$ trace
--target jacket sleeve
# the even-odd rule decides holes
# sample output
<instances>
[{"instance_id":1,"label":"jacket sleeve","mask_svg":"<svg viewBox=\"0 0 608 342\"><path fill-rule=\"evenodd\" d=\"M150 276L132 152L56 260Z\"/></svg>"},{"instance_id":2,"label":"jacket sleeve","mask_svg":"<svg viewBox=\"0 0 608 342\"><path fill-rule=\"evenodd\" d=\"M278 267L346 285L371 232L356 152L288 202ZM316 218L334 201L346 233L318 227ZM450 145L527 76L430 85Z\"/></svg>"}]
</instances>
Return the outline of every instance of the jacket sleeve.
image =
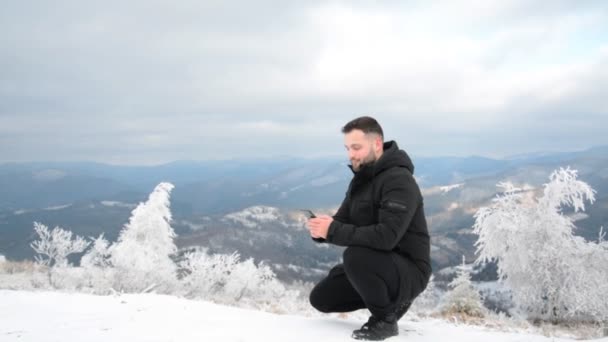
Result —
<instances>
[{"instance_id":1,"label":"jacket sleeve","mask_svg":"<svg viewBox=\"0 0 608 342\"><path fill-rule=\"evenodd\" d=\"M348 191L347 194L336 213L333 216L334 221L337 220L341 222L349 222L349 210ZM319 242L326 242L326 239L322 238L312 238L314 241Z\"/></svg>"},{"instance_id":2,"label":"jacket sleeve","mask_svg":"<svg viewBox=\"0 0 608 342\"><path fill-rule=\"evenodd\" d=\"M360 246L389 251L394 249L406 232L417 209L421 200L419 189L412 175L408 173L402 173L389 180L382 188L381 193L380 206L378 212L378 222L371 225L357 226L338 220L334 220L329 227L327 242L341 246Z\"/></svg>"}]
</instances>

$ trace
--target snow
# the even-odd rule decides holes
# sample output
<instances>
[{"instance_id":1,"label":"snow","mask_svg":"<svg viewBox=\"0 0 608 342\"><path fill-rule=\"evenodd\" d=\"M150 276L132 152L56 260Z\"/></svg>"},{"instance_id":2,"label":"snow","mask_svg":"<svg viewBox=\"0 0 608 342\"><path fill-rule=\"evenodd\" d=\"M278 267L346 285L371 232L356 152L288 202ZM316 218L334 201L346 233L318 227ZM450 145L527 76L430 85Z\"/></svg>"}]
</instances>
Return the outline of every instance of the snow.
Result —
<instances>
[{"instance_id":1,"label":"snow","mask_svg":"<svg viewBox=\"0 0 608 342\"><path fill-rule=\"evenodd\" d=\"M65 204L53 206L42 208L42 210L49 211L54 211L68 208L72 206L74 204L68 203L70 204ZM22 215L27 213L34 212L37 210L35 209L20 209L13 211L14 216L15 215Z\"/></svg>"},{"instance_id":2,"label":"snow","mask_svg":"<svg viewBox=\"0 0 608 342\"><path fill-rule=\"evenodd\" d=\"M34 180L39 181L55 181L63 178L67 176L67 174L65 171L53 169L44 169L46 170L36 171L38 172L33 172L32 177Z\"/></svg>"},{"instance_id":3,"label":"snow","mask_svg":"<svg viewBox=\"0 0 608 342\"><path fill-rule=\"evenodd\" d=\"M314 187L320 187L339 182L341 178L335 175L328 175L314 179L309 182L310 185Z\"/></svg>"},{"instance_id":4,"label":"snow","mask_svg":"<svg viewBox=\"0 0 608 342\"><path fill-rule=\"evenodd\" d=\"M150 294L119 294L112 296L98 296L86 294L74 294L55 292L37 292L0 290L0 341L33 341L60 342L81 341L177 341L181 342L200 341L353 341L350 337L351 331L360 327L363 321L352 317L343 318L333 315L321 315L314 317L283 315L224 306L202 301L195 301L166 295ZM451 323L436 319L417 321L408 320L407 316L399 322L400 335L386 341L464 341L469 342L482 341L509 342L574 341L569 339L545 337L528 333L501 332L482 327ZM608 337L594 341L608 342Z\"/></svg>"},{"instance_id":5,"label":"snow","mask_svg":"<svg viewBox=\"0 0 608 342\"><path fill-rule=\"evenodd\" d=\"M455 202L452 202L447 209L448 211L452 211L458 209L460 207L459 203Z\"/></svg>"},{"instance_id":6,"label":"snow","mask_svg":"<svg viewBox=\"0 0 608 342\"><path fill-rule=\"evenodd\" d=\"M55 206L50 206L43 209L43 210L50 211L59 210L71 207L72 206L71 202L70 204L59 205Z\"/></svg>"},{"instance_id":7,"label":"snow","mask_svg":"<svg viewBox=\"0 0 608 342\"><path fill-rule=\"evenodd\" d=\"M589 217L589 215L585 213L581 212L576 212L568 216L572 222L576 222L582 220L583 220Z\"/></svg>"},{"instance_id":8,"label":"snow","mask_svg":"<svg viewBox=\"0 0 608 342\"><path fill-rule=\"evenodd\" d=\"M200 224L191 222L186 220L178 220L177 222L180 224L187 226L191 231L197 231L205 229L209 226L205 224ZM210 219L207 217L203 217L202 220L208 222Z\"/></svg>"},{"instance_id":9,"label":"snow","mask_svg":"<svg viewBox=\"0 0 608 342\"><path fill-rule=\"evenodd\" d=\"M453 190L460 189L464 187L465 183L457 183L459 184L455 184L443 186L436 186L428 188L424 188L422 192L424 196L427 196L439 194L444 195L448 193Z\"/></svg>"},{"instance_id":10,"label":"snow","mask_svg":"<svg viewBox=\"0 0 608 342\"><path fill-rule=\"evenodd\" d=\"M457 189L463 186L465 184L463 183L458 183L460 184L455 184L446 186L442 186L441 185L440 190L445 194L451 191L452 190Z\"/></svg>"},{"instance_id":11,"label":"snow","mask_svg":"<svg viewBox=\"0 0 608 342\"><path fill-rule=\"evenodd\" d=\"M259 222L260 223L275 221L279 221L281 218L281 216L278 208L258 205L259 206L255 206L249 207L241 211L232 213L225 215L223 219L224 221L229 220L234 222L239 223L249 228L260 228Z\"/></svg>"},{"instance_id":12,"label":"snow","mask_svg":"<svg viewBox=\"0 0 608 342\"><path fill-rule=\"evenodd\" d=\"M136 204L126 203L118 201L114 201L104 200L100 202L103 206L114 207L133 208L134 208L137 206Z\"/></svg>"}]
</instances>

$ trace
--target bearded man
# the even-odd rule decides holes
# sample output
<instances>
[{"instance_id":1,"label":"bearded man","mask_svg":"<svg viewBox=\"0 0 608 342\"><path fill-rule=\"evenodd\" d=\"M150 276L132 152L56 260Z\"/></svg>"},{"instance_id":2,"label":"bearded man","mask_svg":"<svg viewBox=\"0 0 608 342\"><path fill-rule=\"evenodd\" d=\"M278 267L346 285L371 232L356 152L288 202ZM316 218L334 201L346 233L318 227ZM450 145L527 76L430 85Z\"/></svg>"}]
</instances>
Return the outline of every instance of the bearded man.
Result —
<instances>
[{"instance_id":1,"label":"bearded man","mask_svg":"<svg viewBox=\"0 0 608 342\"><path fill-rule=\"evenodd\" d=\"M405 151L399 149L395 141L384 142L383 129L373 117L363 116L348 122L342 129L351 169L354 174L342 203L334 216L322 215L308 220L307 224L311 237L317 242L345 246L342 263L332 268L326 277L319 282L310 293L310 304L321 312L347 312L367 308L371 313L369 320L359 329L354 331L352 337L361 340L381 340L398 334L397 322L409 308L413 300L426 288L432 271L430 261L430 240L423 208L423 199L419 188L413 176L414 168L411 160Z\"/></svg>"}]
</instances>

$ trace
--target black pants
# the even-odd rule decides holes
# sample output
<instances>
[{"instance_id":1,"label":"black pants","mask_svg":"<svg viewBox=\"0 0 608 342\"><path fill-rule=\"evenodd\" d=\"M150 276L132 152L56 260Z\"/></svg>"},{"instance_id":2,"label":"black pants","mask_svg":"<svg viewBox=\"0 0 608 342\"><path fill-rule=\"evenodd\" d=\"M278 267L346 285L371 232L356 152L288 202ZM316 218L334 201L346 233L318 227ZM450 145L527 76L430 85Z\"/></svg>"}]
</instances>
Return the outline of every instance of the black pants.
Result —
<instances>
[{"instance_id":1,"label":"black pants","mask_svg":"<svg viewBox=\"0 0 608 342\"><path fill-rule=\"evenodd\" d=\"M327 277L320 281L312 290L310 296L311 305L321 312L348 312L368 308L374 316L383 317L394 310L400 289L400 273L408 270L399 270L393 259L392 252L385 252L363 247L350 246L343 253L343 264L338 265L331 269Z\"/></svg>"}]
</instances>

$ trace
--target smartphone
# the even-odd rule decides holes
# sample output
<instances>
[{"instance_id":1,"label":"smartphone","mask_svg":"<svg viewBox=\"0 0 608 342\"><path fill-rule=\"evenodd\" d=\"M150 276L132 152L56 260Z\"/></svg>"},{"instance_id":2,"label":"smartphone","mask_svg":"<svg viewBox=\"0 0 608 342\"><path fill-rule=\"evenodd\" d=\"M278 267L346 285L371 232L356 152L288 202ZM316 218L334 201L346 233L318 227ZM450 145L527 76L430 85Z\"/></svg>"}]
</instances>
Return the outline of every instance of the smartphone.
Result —
<instances>
[{"instance_id":1,"label":"smartphone","mask_svg":"<svg viewBox=\"0 0 608 342\"><path fill-rule=\"evenodd\" d=\"M302 209L300 210L306 213L307 213L308 217L311 218L316 218L316 215L310 210L306 209Z\"/></svg>"}]
</instances>

